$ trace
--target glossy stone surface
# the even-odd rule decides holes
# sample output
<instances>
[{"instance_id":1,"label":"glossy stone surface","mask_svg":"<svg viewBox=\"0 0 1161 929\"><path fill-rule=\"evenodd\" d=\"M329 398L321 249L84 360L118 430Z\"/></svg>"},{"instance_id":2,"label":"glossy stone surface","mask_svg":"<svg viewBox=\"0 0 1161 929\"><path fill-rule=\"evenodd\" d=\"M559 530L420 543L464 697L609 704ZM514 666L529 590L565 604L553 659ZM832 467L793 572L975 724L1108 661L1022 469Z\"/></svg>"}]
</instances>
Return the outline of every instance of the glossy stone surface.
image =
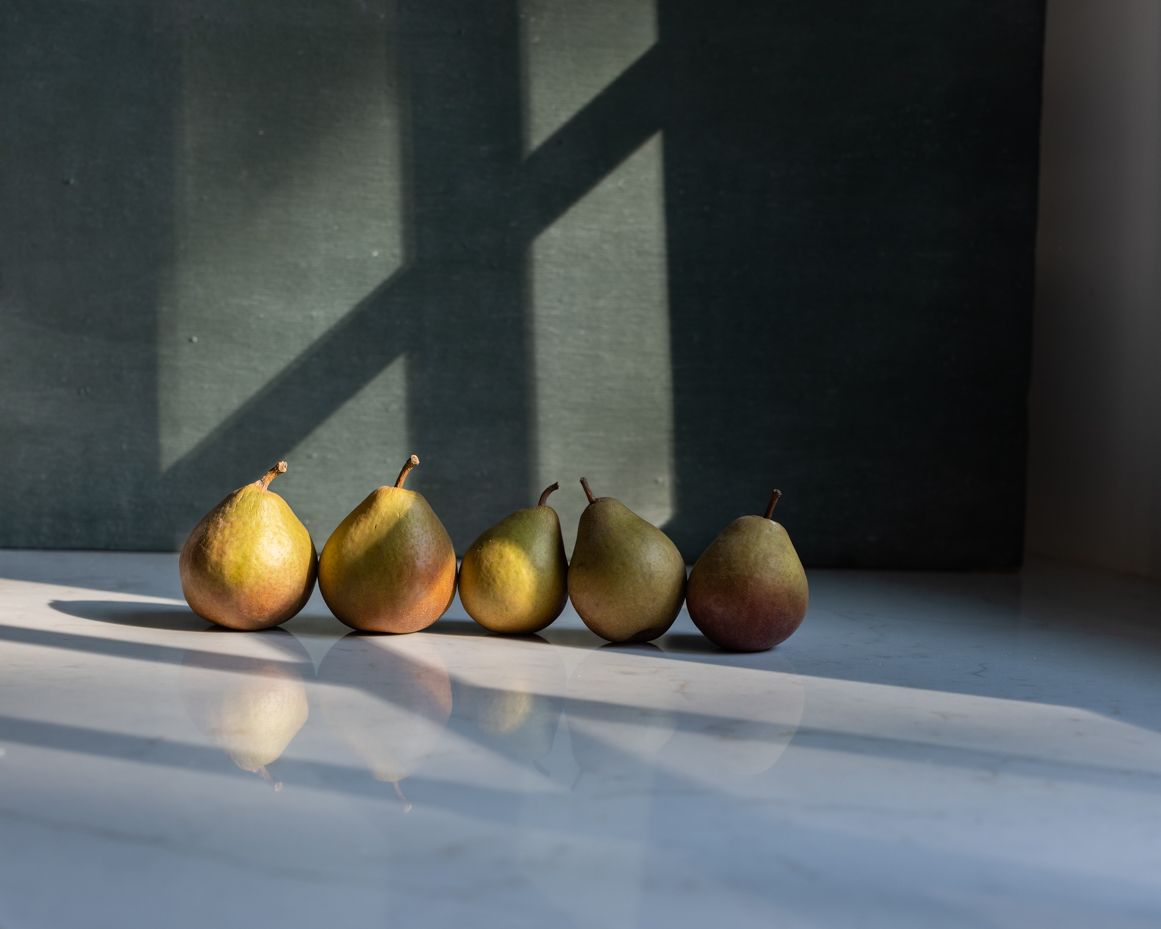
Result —
<instances>
[{"instance_id":1,"label":"glossy stone surface","mask_svg":"<svg viewBox=\"0 0 1161 929\"><path fill-rule=\"evenodd\" d=\"M799 632L772 652L734 656L709 647L684 614L655 645L610 648L585 628L571 609L537 638L491 636L467 618L458 604L429 630L405 637L358 637L327 614L318 596L283 628L256 633L212 632L181 602L175 555L4 552L0 562L0 927L176 927L650 927L1153 927L1161 921L1161 587L1039 563L1019 575L810 572L811 607ZM225 755L263 759L291 739L263 779ZM297 687L301 678L310 714L297 731ZM210 730L231 719L233 742Z\"/></svg>"}]
</instances>

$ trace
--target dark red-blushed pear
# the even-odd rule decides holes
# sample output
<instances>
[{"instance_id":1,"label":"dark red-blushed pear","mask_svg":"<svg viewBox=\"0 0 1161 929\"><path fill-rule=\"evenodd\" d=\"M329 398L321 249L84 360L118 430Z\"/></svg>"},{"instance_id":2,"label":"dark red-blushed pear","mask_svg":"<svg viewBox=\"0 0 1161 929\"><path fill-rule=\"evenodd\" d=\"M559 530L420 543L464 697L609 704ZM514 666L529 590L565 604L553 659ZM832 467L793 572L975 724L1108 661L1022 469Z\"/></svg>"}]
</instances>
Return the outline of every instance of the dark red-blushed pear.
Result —
<instances>
[{"instance_id":1,"label":"dark red-blushed pear","mask_svg":"<svg viewBox=\"0 0 1161 929\"><path fill-rule=\"evenodd\" d=\"M403 488L404 480L420 460L412 454L403 467L394 485L378 487L344 519L327 541L319 560L319 586L327 605L340 621L360 631L407 633L418 631L434 623L449 607L455 595L456 561L453 545L443 525L421 494Z\"/></svg>"},{"instance_id":2,"label":"dark red-blushed pear","mask_svg":"<svg viewBox=\"0 0 1161 929\"><path fill-rule=\"evenodd\" d=\"M268 489L270 482L287 470L287 462L280 462L262 478L231 493L198 523L184 544L178 564L183 593L191 609L201 617L228 628L251 631L279 625L297 614L310 598L316 580L318 559L310 534L283 499Z\"/></svg>"},{"instance_id":3,"label":"dark red-blushed pear","mask_svg":"<svg viewBox=\"0 0 1161 929\"><path fill-rule=\"evenodd\" d=\"M704 635L721 648L736 651L758 651L768 649L785 640L798 629L806 613L808 602L808 584L802 565L785 529L772 520L772 512L782 492L773 490L764 516L747 515L737 518L714 540L697 561L689 577L687 596L688 611L695 624Z\"/></svg>"}]
</instances>

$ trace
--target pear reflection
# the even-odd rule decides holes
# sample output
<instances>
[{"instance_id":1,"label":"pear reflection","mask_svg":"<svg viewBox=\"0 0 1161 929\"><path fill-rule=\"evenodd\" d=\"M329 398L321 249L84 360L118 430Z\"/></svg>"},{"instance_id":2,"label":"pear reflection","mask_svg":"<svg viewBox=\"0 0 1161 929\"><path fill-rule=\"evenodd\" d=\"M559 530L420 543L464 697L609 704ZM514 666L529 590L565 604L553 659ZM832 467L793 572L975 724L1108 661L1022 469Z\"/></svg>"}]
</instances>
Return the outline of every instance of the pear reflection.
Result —
<instances>
[{"instance_id":1,"label":"pear reflection","mask_svg":"<svg viewBox=\"0 0 1161 929\"><path fill-rule=\"evenodd\" d=\"M775 670L726 667L710 664L697 664L683 691L686 707L679 717L678 731L662 754L662 762L676 773L705 782L716 783L757 775L769 770L780 758L801 724L804 708L804 690L790 663L782 659Z\"/></svg>"},{"instance_id":2,"label":"pear reflection","mask_svg":"<svg viewBox=\"0 0 1161 929\"><path fill-rule=\"evenodd\" d=\"M422 635L386 636L353 632L336 642L328 652L319 669L319 699L324 719L378 780L392 783L407 812L410 808L399 783L419 768L429 755L446 726L452 709L451 683L445 664L435 647Z\"/></svg>"},{"instance_id":3,"label":"pear reflection","mask_svg":"<svg viewBox=\"0 0 1161 929\"><path fill-rule=\"evenodd\" d=\"M678 720L674 711L684 679L680 672L686 663L664 659L664 651L651 643L630 645L607 645L591 651L568 679L566 713L574 758L582 772L614 773L624 771L650 759L673 737Z\"/></svg>"},{"instance_id":4,"label":"pear reflection","mask_svg":"<svg viewBox=\"0 0 1161 929\"><path fill-rule=\"evenodd\" d=\"M278 759L308 718L308 705L303 673L314 667L305 649L291 633L278 627L246 634L215 627L200 633L206 648L186 650L179 675L179 691L186 711L193 723L241 769L258 774L277 790L283 785L274 781L266 767Z\"/></svg>"},{"instance_id":5,"label":"pear reflection","mask_svg":"<svg viewBox=\"0 0 1161 929\"><path fill-rule=\"evenodd\" d=\"M563 708L563 695L566 679L565 667L556 649L539 636L523 636L518 638L489 637L479 644L487 649L487 661L461 669L457 686L456 715L475 727L477 740L508 756L533 765L546 774L542 763L551 750Z\"/></svg>"}]
</instances>

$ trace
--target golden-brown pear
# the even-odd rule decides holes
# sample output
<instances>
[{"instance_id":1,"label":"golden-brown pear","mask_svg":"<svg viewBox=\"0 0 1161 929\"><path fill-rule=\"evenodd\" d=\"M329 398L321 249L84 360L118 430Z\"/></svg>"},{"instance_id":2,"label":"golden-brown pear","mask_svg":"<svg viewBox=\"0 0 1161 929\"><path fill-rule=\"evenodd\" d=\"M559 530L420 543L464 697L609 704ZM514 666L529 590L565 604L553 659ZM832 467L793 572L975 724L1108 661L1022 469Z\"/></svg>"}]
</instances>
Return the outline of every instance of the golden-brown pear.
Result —
<instances>
[{"instance_id":1,"label":"golden-brown pear","mask_svg":"<svg viewBox=\"0 0 1161 929\"><path fill-rule=\"evenodd\" d=\"M272 480L287 470L286 462L280 462L262 478L231 493L199 522L186 540L178 562L183 593L191 609L201 617L228 628L251 631L279 625L297 614L309 599L315 584L318 560L310 534L283 499L267 488Z\"/></svg>"},{"instance_id":2,"label":"golden-brown pear","mask_svg":"<svg viewBox=\"0 0 1161 929\"><path fill-rule=\"evenodd\" d=\"M465 552L460 569L459 586L461 602L469 616L486 629L497 633L530 634L545 628L559 616L567 602L567 560L558 515L547 503L547 497L560 486L556 482L544 491L536 507L518 510L484 532Z\"/></svg>"},{"instance_id":3,"label":"golden-brown pear","mask_svg":"<svg viewBox=\"0 0 1161 929\"><path fill-rule=\"evenodd\" d=\"M686 577L684 562L677 548L667 536L614 498L595 498L585 478L580 481L590 502L582 514L568 576L568 592L579 615L593 632L613 642L641 642L656 638L667 631L680 611L684 598Z\"/></svg>"},{"instance_id":4,"label":"golden-brown pear","mask_svg":"<svg viewBox=\"0 0 1161 929\"><path fill-rule=\"evenodd\" d=\"M803 567L785 529L770 518L781 493L773 490L764 516L748 515L734 520L701 555L690 574L687 601L691 618L704 635L721 648L737 651L756 651L768 649L787 639L801 624L808 606L808 583Z\"/></svg>"},{"instance_id":5,"label":"golden-brown pear","mask_svg":"<svg viewBox=\"0 0 1161 929\"><path fill-rule=\"evenodd\" d=\"M435 622L449 607L455 594L456 564L454 548L445 528L422 495L402 488L405 478L420 459L410 455L393 487L378 487L344 519L328 540L319 559L319 587L329 608L342 623L361 631L404 633L419 631Z\"/></svg>"}]
</instances>

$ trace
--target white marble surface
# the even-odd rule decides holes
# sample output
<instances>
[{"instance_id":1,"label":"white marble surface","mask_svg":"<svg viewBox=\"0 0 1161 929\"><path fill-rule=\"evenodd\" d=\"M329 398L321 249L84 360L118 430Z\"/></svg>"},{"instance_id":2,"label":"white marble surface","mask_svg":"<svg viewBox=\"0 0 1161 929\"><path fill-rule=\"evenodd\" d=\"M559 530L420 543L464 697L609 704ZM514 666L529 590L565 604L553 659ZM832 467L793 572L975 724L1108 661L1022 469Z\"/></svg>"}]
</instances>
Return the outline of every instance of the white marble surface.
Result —
<instances>
[{"instance_id":1,"label":"white marble surface","mask_svg":"<svg viewBox=\"0 0 1161 929\"><path fill-rule=\"evenodd\" d=\"M1161 914L1161 587L1040 563L1017 575L811 572L812 606L800 632L773 652L738 656L715 651L684 616L654 647L602 648L571 610L538 638L508 639L482 633L457 605L428 632L404 637L350 637L317 598L282 630L251 634L214 631L184 608L171 555L0 552L0 928L181 927L691 927L1157 927ZM266 779L233 763L276 753Z\"/></svg>"}]
</instances>

